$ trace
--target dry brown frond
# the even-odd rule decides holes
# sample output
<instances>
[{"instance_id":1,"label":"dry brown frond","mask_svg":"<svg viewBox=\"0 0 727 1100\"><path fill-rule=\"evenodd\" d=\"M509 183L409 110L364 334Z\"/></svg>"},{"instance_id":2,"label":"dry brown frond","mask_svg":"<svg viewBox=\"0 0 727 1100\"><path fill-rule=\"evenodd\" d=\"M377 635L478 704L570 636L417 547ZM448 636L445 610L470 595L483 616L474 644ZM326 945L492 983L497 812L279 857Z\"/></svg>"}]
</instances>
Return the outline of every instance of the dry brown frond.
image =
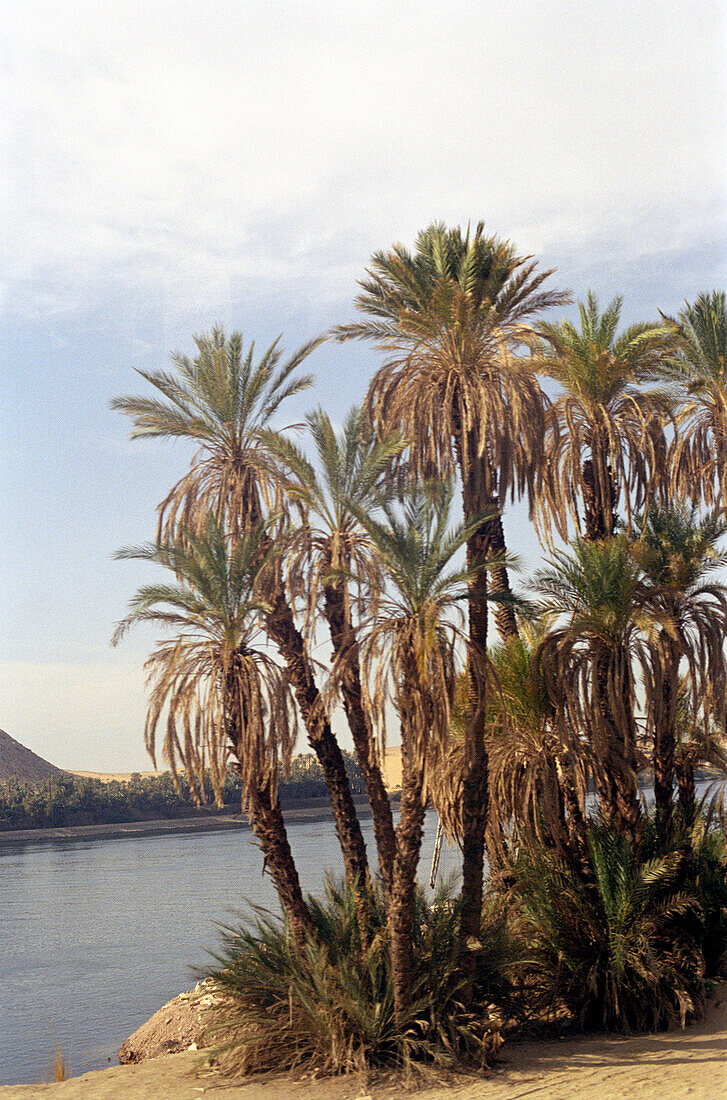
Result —
<instances>
[{"instance_id":1,"label":"dry brown frond","mask_svg":"<svg viewBox=\"0 0 727 1100\"><path fill-rule=\"evenodd\" d=\"M402 359L391 359L373 375L366 401L367 413L380 431L397 431L410 441L410 473L413 478L451 477L458 463L467 473L478 464L486 483L482 492L489 502L496 500L500 506L526 492L532 500L536 471L542 459L547 401L533 373L522 360L511 354L504 339L491 337L481 346L467 348L467 357L453 354L452 346L422 345Z\"/></svg>"},{"instance_id":2,"label":"dry brown frond","mask_svg":"<svg viewBox=\"0 0 727 1100\"><path fill-rule=\"evenodd\" d=\"M240 537L260 520L264 508L273 516L281 511L283 502L280 480L274 464L253 439L245 442L245 446L228 453L219 448L210 453L204 449L197 454L188 473L176 483L158 507L157 537L161 541L173 539L185 530L202 531L209 515L213 514L221 527Z\"/></svg>"},{"instance_id":3,"label":"dry brown frond","mask_svg":"<svg viewBox=\"0 0 727 1100\"><path fill-rule=\"evenodd\" d=\"M679 432L672 441L669 453L672 487L680 497L698 503L702 501L709 507L723 507L727 496L727 390L716 380L702 387L697 397L685 399L679 410Z\"/></svg>"},{"instance_id":4,"label":"dry brown frond","mask_svg":"<svg viewBox=\"0 0 727 1100\"><path fill-rule=\"evenodd\" d=\"M664 425L672 423L672 405L661 393L625 392L608 405L586 403L577 395L567 394L557 401L549 421L545 442L546 463L540 463L533 516L540 537L551 547L554 530L563 540L569 538L569 523L579 532L588 534L588 512L611 516L623 504L629 527L634 514L646 510L657 493L663 492L668 482L670 465ZM586 529L583 528L582 505L586 513Z\"/></svg>"}]
</instances>

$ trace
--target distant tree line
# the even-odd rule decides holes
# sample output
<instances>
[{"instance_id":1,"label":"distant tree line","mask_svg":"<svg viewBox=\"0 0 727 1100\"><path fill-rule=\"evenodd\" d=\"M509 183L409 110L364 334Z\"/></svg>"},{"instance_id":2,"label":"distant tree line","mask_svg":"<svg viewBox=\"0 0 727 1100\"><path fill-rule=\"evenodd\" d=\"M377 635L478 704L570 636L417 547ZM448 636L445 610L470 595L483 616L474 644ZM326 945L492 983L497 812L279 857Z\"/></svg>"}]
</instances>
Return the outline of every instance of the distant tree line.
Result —
<instances>
[{"instance_id":1,"label":"distant tree line","mask_svg":"<svg viewBox=\"0 0 727 1100\"><path fill-rule=\"evenodd\" d=\"M109 782L67 774L47 780L29 781L12 778L0 782L0 831L62 827L92 824L109 824L188 817L211 811L194 808L187 780L181 777L177 788L170 771L160 775L142 776L135 772L128 781L113 780ZM280 791L282 800L325 798L327 793L322 771L316 759L309 756L297 756L291 762L289 775L281 780ZM240 780L230 768L221 792L225 808L239 810L241 799ZM353 753L343 752L352 792L363 793L365 789L362 775Z\"/></svg>"}]
</instances>

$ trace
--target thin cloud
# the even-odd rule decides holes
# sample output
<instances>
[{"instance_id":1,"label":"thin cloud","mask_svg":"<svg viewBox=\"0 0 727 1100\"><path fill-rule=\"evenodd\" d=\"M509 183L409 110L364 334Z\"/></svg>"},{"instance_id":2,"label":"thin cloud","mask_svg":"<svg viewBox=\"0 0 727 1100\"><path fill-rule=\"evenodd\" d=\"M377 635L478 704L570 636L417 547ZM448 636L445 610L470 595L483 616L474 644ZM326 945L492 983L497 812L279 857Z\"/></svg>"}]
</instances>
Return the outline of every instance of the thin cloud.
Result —
<instances>
[{"instance_id":1,"label":"thin cloud","mask_svg":"<svg viewBox=\"0 0 727 1100\"><path fill-rule=\"evenodd\" d=\"M7 311L26 315L80 311L125 291L173 305L194 299L225 301L237 285L296 289L308 279L319 293L336 296L354 263L353 241L377 248L394 238L408 239L435 215L455 222L485 215L498 232L543 243L587 244L596 224L639 223L641 208L658 204L686 222L695 208L715 208L724 190L724 62L718 4L600 4L587 20L572 20L572 4L512 4L505 18L474 2L457 4L457 17L442 21L438 4L404 4L398 12L381 6L216 4L204 8L162 3L114 5L65 4L62 22L37 4L10 19L4 69L12 111L5 146L7 168L4 241Z\"/></svg>"}]
</instances>

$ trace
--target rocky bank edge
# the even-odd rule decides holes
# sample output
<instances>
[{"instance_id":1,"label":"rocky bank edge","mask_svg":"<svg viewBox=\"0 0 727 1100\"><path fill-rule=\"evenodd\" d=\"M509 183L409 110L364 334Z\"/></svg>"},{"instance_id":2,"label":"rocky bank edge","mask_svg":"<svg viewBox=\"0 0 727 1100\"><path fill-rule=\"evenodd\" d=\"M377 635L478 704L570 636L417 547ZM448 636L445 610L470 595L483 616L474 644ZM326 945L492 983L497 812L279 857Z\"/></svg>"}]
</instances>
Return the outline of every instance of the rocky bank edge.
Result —
<instances>
[{"instance_id":1,"label":"rocky bank edge","mask_svg":"<svg viewBox=\"0 0 727 1100\"><path fill-rule=\"evenodd\" d=\"M167 1003L129 1037L123 1044L118 1053L119 1062L123 1065L136 1064L167 1054L185 1051L195 1051L203 1047L205 1034L209 1026L211 1010L225 1003L224 995L217 989L211 979L205 979L192 990L180 994Z\"/></svg>"}]
</instances>

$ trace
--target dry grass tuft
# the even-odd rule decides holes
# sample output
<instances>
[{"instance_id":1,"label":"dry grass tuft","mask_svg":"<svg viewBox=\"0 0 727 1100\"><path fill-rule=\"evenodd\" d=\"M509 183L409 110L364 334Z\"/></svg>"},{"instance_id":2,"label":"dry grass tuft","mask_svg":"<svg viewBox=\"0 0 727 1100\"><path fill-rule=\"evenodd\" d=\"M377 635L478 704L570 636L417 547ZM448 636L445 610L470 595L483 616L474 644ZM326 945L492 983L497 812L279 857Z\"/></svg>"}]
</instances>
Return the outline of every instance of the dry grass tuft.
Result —
<instances>
[{"instance_id":1,"label":"dry grass tuft","mask_svg":"<svg viewBox=\"0 0 727 1100\"><path fill-rule=\"evenodd\" d=\"M53 1080L56 1082L62 1082L68 1080L68 1069L62 1051L57 1047L53 1062Z\"/></svg>"}]
</instances>

